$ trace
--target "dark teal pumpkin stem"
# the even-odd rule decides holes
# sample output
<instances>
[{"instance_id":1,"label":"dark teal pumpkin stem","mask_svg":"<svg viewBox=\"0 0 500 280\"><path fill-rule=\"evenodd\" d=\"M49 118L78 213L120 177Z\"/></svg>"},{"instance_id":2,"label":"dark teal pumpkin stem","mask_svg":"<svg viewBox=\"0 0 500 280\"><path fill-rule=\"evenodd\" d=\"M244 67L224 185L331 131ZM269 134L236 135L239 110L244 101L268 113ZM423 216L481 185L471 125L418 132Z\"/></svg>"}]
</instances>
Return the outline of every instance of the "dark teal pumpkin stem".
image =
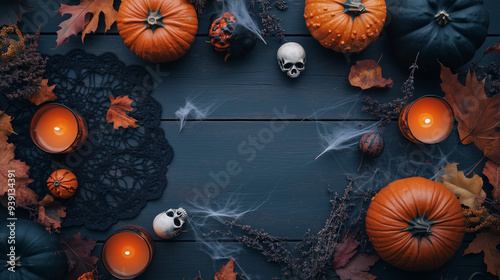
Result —
<instances>
[{"instance_id":1,"label":"dark teal pumpkin stem","mask_svg":"<svg viewBox=\"0 0 500 280\"><path fill-rule=\"evenodd\" d=\"M419 243L422 237L427 237L432 234L432 225L435 224L435 223L425 218L425 215L423 216L418 215L415 219L406 222L410 225L405 229L401 231L408 231L411 233L412 237L417 237L419 241Z\"/></svg>"},{"instance_id":2,"label":"dark teal pumpkin stem","mask_svg":"<svg viewBox=\"0 0 500 280\"><path fill-rule=\"evenodd\" d=\"M14 261L15 261L15 266L17 267L21 267L22 265L21 266L21 261L20 256L17 256ZM5 268L11 267L10 263L7 263L5 267L7 267Z\"/></svg>"},{"instance_id":3,"label":"dark teal pumpkin stem","mask_svg":"<svg viewBox=\"0 0 500 280\"><path fill-rule=\"evenodd\" d=\"M445 26L449 22L451 21L451 17L450 16L446 11L442 10L441 9L434 17L436 22L441 26Z\"/></svg>"},{"instance_id":4,"label":"dark teal pumpkin stem","mask_svg":"<svg viewBox=\"0 0 500 280\"><path fill-rule=\"evenodd\" d=\"M163 17L159 12L159 11L152 12L150 11L145 21L147 25L147 28L150 28L154 32L157 27L164 27L164 25L162 22Z\"/></svg>"},{"instance_id":5,"label":"dark teal pumpkin stem","mask_svg":"<svg viewBox=\"0 0 500 280\"><path fill-rule=\"evenodd\" d=\"M352 16L352 17L357 16L367 11L366 10L365 6L361 3L361 0L347 0L347 1L343 3L344 8L344 13L346 13Z\"/></svg>"}]
</instances>

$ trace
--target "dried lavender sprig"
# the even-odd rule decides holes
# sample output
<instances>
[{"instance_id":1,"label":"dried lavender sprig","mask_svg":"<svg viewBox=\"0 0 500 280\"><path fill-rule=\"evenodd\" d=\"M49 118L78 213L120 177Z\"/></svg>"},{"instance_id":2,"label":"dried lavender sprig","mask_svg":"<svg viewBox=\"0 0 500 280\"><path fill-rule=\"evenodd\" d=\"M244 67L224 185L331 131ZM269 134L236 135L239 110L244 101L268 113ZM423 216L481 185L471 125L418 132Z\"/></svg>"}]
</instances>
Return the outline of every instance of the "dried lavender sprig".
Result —
<instances>
[{"instance_id":1,"label":"dried lavender sprig","mask_svg":"<svg viewBox=\"0 0 500 280\"><path fill-rule=\"evenodd\" d=\"M270 0L254 0L250 3L253 8L257 2L262 10L259 14L263 27L261 31L261 36L272 36L276 35L280 41L284 38L284 30L281 25L281 20L277 16L272 13L272 6ZM275 5L279 10L283 11L287 9L286 2L282 1L276 1Z\"/></svg>"}]
</instances>

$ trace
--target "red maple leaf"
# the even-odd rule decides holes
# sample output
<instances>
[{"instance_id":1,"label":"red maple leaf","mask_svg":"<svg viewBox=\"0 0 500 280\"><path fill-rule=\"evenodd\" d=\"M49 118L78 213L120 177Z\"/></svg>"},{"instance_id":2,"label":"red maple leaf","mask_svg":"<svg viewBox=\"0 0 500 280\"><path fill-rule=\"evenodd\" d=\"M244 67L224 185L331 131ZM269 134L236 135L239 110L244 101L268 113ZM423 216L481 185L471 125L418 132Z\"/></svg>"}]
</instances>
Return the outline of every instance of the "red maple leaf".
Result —
<instances>
[{"instance_id":1,"label":"red maple leaf","mask_svg":"<svg viewBox=\"0 0 500 280\"><path fill-rule=\"evenodd\" d=\"M356 250L360 243L355 238L353 235L349 235L339 244L334 253L334 259L332 263L335 273L339 276L341 280L372 280L377 278L368 272L370 270L370 266L374 265L380 256L376 255L360 254Z\"/></svg>"},{"instance_id":2,"label":"red maple leaf","mask_svg":"<svg viewBox=\"0 0 500 280\"><path fill-rule=\"evenodd\" d=\"M66 254L68 261L68 272L65 277L65 279L70 280L78 279L80 277L86 274L86 273L95 271L95 266L99 258L91 255L92 251L96 244L96 240L89 239L82 237L80 231L70 239L68 236L60 242L63 244L62 249Z\"/></svg>"},{"instance_id":3,"label":"red maple leaf","mask_svg":"<svg viewBox=\"0 0 500 280\"><path fill-rule=\"evenodd\" d=\"M487 161L484 167L482 172L488 179L490 184L493 186L492 195L495 199L500 197L500 164L495 164L495 163L491 161Z\"/></svg>"}]
</instances>

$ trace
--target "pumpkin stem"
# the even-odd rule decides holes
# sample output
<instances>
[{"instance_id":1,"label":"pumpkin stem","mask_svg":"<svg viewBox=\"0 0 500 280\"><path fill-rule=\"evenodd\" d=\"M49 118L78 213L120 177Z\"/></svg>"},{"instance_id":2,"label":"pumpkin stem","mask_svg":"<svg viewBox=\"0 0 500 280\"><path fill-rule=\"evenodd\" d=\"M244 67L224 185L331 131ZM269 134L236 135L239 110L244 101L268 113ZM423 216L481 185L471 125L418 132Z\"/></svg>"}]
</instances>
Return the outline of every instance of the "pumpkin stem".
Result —
<instances>
[{"instance_id":1,"label":"pumpkin stem","mask_svg":"<svg viewBox=\"0 0 500 280\"><path fill-rule=\"evenodd\" d=\"M407 231L411 232L412 237L416 236L419 240L423 237L425 237L432 234L432 229L431 231L432 226L434 223L433 222L426 219L424 214L424 216L419 216L413 220L408 222L409 226L405 229L401 231Z\"/></svg>"},{"instance_id":2,"label":"pumpkin stem","mask_svg":"<svg viewBox=\"0 0 500 280\"><path fill-rule=\"evenodd\" d=\"M59 187L60 185L60 181L59 180L55 180L53 183L55 187Z\"/></svg>"},{"instance_id":3,"label":"pumpkin stem","mask_svg":"<svg viewBox=\"0 0 500 280\"><path fill-rule=\"evenodd\" d=\"M154 11L156 12L149 12L147 19L146 17L147 28L149 28L153 30L153 31L158 27L164 27L164 25L162 22L163 16L160 15L159 11Z\"/></svg>"},{"instance_id":4,"label":"pumpkin stem","mask_svg":"<svg viewBox=\"0 0 500 280\"><path fill-rule=\"evenodd\" d=\"M353 16L357 16L367 11L366 10L365 6L361 3L361 0L347 0L347 1L343 3L344 9L345 7L344 12L349 14Z\"/></svg>"},{"instance_id":5,"label":"pumpkin stem","mask_svg":"<svg viewBox=\"0 0 500 280\"><path fill-rule=\"evenodd\" d=\"M444 26L450 22L451 21L451 17L450 16L446 11L442 10L441 10L434 16L435 20L440 26Z\"/></svg>"}]
</instances>

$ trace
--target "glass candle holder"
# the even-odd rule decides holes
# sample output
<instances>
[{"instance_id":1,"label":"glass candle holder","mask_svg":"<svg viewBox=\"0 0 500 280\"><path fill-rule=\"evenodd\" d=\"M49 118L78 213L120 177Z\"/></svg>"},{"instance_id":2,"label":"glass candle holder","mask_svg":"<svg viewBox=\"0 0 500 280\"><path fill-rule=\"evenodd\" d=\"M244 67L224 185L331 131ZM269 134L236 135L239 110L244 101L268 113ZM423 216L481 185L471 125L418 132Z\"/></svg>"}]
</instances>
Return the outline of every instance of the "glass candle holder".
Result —
<instances>
[{"instance_id":1,"label":"glass candle holder","mask_svg":"<svg viewBox=\"0 0 500 280\"><path fill-rule=\"evenodd\" d=\"M150 233L140 226L125 226L120 228L111 236L107 239L103 247L101 259L106 269L115 277L119 279L132 279L144 272L151 262L154 252L154 241Z\"/></svg>"},{"instance_id":2,"label":"glass candle holder","mask_svg":"<svg viewBox=\"0 0 500 280\"><path fill-rule=\"evenodd\" d=\"M403 135L409 140L416 143L430 144L434 144L442 141L448 137L453 127L454 117L453 111L449 103L444 99L438 96L423 96L404 107L399 117L399 128Z\"/></svg>"},{"instance_id":3,"label":"glass candle holder","mask_svg":"<svg viewBox=\"0 0 500 280\"><path fill-rule=\"evenodd\" d=\"M42 106L34 115L31 122L30 130L31 138L38 147L44 151L51 153L66 153L74 151L83 146L87 138L88 130L85 119L79 114L73 110L61 104L52 103Z\"/></svg>"}]
</instances>

